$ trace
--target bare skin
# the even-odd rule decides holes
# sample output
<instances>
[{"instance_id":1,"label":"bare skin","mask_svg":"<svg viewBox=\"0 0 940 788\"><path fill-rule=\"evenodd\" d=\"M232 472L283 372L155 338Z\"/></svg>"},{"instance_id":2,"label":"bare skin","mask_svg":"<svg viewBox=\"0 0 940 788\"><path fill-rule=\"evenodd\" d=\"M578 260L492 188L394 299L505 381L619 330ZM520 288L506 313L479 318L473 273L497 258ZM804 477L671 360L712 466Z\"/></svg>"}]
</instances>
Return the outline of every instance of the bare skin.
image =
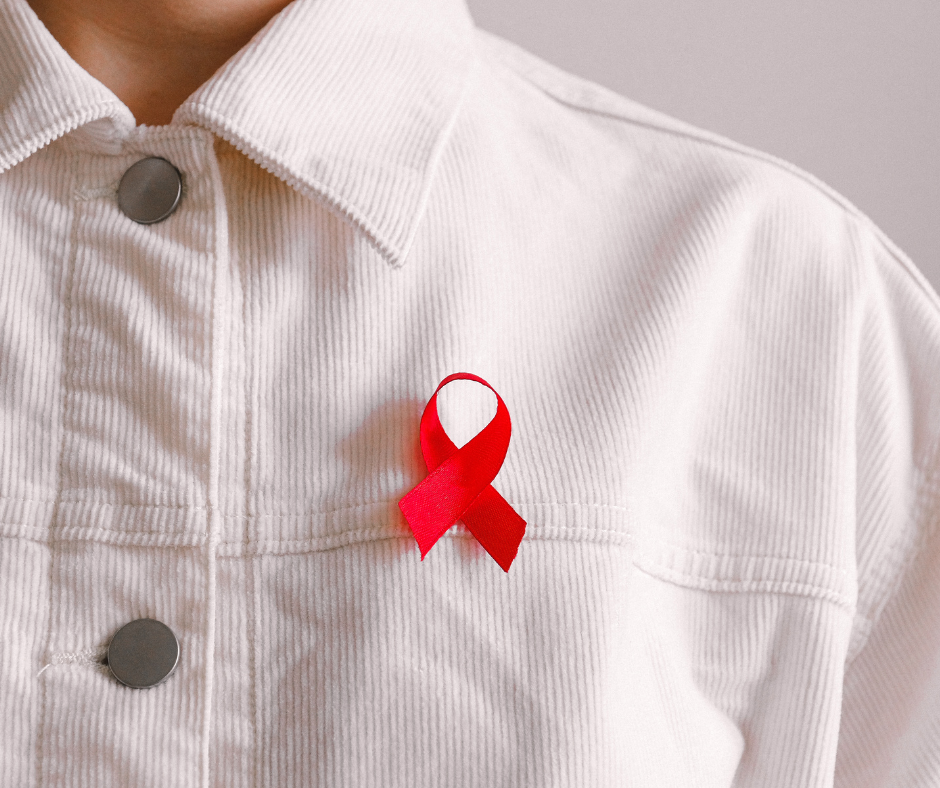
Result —
<instances>
[{"instance_id":1,"label":"bare skin","mask_svg":"<svg viewBox=\"0 0 940 788\"><path fill-rule=\"evenodd\" d=\"M77 63L115 93L130 108L138 124L167 125L178 107L277 13L291 0L28 0L30 5L50 32Z\"/></svg>"}]
</instances>

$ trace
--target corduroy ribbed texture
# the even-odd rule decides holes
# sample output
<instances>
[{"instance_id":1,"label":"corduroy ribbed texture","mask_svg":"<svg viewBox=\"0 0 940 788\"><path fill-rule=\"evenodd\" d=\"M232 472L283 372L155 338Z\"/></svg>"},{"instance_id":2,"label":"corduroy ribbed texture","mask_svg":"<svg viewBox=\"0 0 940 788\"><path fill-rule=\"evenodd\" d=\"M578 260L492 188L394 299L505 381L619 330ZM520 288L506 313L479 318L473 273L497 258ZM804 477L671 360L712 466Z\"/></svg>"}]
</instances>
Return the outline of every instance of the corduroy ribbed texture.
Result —
<instances>
[{"instance_id":1,"label":"corduroy ribbed texture","mask_svg":"<svg viewBox=\"0 0 940 788\"><path fill-rule=\"evenodd\" d=\"M677 122L569 76L474 28L459 1L296 0L181 107L169 127L136 127L125 106L68 58L22 0L0 0L0 720L0 788L346 786L622 786L734 788L935 786L940 782L940 557L937 456L940 434L940 302L911 263L850 204L794 167ZM483 376L502 394L513 420L512 444L494 485L529 525L508 575L457 525L422 560L396 502L426 474L417 439L421 410L441 378L461 370ZM120 625L145 615L166 622L181 640L180 666L166 683L145 692L119 686L100 660ZM115 192L124 170L148 154L169 158L184 174L184 199L166 222L141 227L119 213ZM494 397L477 384L456 382L440 393L441 421L460 445L493 415Z\"/></svg>"}]
</instances>

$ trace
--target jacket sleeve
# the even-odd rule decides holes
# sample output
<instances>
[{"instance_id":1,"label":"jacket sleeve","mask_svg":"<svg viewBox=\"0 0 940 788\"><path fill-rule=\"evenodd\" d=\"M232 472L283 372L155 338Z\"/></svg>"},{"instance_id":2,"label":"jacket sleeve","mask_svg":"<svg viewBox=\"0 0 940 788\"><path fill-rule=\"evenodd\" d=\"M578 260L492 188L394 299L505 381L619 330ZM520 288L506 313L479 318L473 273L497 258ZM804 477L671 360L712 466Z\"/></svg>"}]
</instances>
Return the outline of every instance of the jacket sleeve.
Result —
<instances>
[{"instance_id":1,"label":"jacket sleeve","mask_svg":"<svg viewBox=\"0 0 940 788\"><path fill-rule=\"evenodd\" d=\"M835 784L841 788L870 788L940 786L940 457L940 300L914 266L867 222L859 238L867 278L867 303L858 329L856 551L858 595L852 641L846 661Z\"/></svg>"}]
</instances>

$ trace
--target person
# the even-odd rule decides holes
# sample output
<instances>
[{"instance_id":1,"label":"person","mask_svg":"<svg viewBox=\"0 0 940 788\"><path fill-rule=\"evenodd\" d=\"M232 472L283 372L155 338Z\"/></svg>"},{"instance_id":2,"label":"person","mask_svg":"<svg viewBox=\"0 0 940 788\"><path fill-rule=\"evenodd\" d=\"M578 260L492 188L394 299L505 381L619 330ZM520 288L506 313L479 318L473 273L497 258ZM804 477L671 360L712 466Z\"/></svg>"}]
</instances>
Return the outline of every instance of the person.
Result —
<instances>
[{"instance_id":1,"label":"person","mask_svg":"<svg viewBox=\"0 0 940 788\"><path fill-rule=\"evenodd\" d=\"M4 786L737 786L914 786L940 782L940 542L938 538L940 303L915 266L855 206L795 167L672 119L562 72L474 26L461 0L0 0L0 719L0 783Z\"/></svg>"}]
</instances>

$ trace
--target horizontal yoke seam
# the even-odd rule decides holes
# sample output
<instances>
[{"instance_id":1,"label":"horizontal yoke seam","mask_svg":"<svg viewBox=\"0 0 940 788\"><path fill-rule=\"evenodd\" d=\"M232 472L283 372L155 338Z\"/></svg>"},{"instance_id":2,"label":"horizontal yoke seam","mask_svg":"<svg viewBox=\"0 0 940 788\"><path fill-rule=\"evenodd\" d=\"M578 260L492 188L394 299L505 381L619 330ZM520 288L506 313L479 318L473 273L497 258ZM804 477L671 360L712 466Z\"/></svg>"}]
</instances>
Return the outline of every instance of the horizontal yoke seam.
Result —
<instances>
[{"instance_id":1,"label":"horizontal yoke seam","mask_svg":"<svg viewBox=\"0 0 940 788\"><path fill-rule=\"evenodd\" d=\"M658 541L645 541L638 546L633 534L624 531L594 527L545 526L527 531L525 541L569 541L587 544L601 542L619 545L628 544L638 549L637 561L641 559L647 568L660 567L660 571L652 570L653 574L671 577L684 577L712 582L752 584L774 582L768 579L715 578L678 570L663 563L661 555L656 556L656 549L665 548L687 556L700 556L722 560L767 560L784 566L817 567L831 571L837 577L847 579L846 571L826 563L793 557L750 554L735 554L694 550ZM228 558L242 555L293 554L300 552L323 552L372 541L395 539L413 540L411 533L394 533L382 527L343 531L325 536L301 539L279 540L225 541L220 543L221 557ZM127 547L184 549L205 547L205 533L191 534L196 538L184 539L141 540L134 537L167 536L156 532L135 532L123 535L124 539L113 539L120 535L113 531L70 528L56 534L34 535L0 535L0 539L20 539L41 544L90 541ZM446 534L446 538L473 539L472 535L456 531ZM807 588L833 593L830 587L805 584ZM651 554L644 546L654 549Z\"/></svg>"},{"instance_id":2,"label":"horizontal yoke seam","mask_svg":"<svg viewBox=\"0 0 940 788\"><path fill-rule=\"evenodd\" d=\"M245 514L220 513L220 517L231 520L255 519L277 517L302 517L328 514L396 503L398 498L390 498L354 504L349 504L330 508ZM117 508L185 510L195 513L205 513L207 506L199 504L124 503L99 499L65 499L58 500L59 505L78 506L84 505ZM624 505L589 502L567 501L526 501L512 500L511 504L517 506L553 506L607 509L617 511L630 512L629 508ZM0 503L8 502L17 503L39 503L51 505L58 503L54 498L0 497Z\"/></svg>"},{"instance_id":3,"label":"horizontal yoke seam","mask_svg":"<svg viewBox=\"0 0 940 788\"><path fill-rule=\"evenodd\" d=\"M742 579L731 576L700 574L677 570L646 554L640 549L630 562L637 570L656 579L676 586L709 592L778 594L793 595L828 601L848 610L854 610L849 595L832 587L774 577ZM349 539L358 532L341 533L330 545L310 546L299 551L286 549L313 540L275 541L257 544L262 549L241 551L247 546L242 542L228 542L220 544L219 560L236 560L247 557L290 555L325 552L364 543L399 539L412 542L413 535L381 532L385 529L366 529L357 533L367 538ZM592 540L585 538L571 538L559 532L577 530L561 527L549 528L550 533L545 535L527 534L524 540L539 541L569 541L589 544ZM590 529L589 533L619 537L611 542L618 547L626 545L636 548L631 534L605 529ZM207 540L202 538L198 543L169 545L141 545L145 547L201 548L207 544ZM441 538L449 539L472 540L472 534L451 531ZM781 564L799 564L814 563L796 559L776 558ZM716 558L735 557L712 554ZM226 547L239 549L230 552ZM0 536L0 540L11 537Z\"/></svg>"},{"instance_id":4,"label":"horizontal yoke seam","mask_svg":"<svg viewBox=\"0 0 940 788\"><path fill-rule=\"evenodd\" d=\"M78 541L92 541L127 546L174 547L198 547L205 544L206 531L192 531L187 534L169 534L163 531L141 530L122 532L110 529L68 526L57 530L46 529L43 535L12 535L0 533L0 539L19 539L40 543ZM320 542L333 542L365 534L373 535L357 541L369 541L375 539L414 538L410 533L403 534L391 532L386 526L376 528L343 530L332 534L314 537L293 539L252 539L247 544L290 547L296 545ZM552 533L539 534L539 529L527 531L526 539L596 542L590 534L607 535L623 541L633 541L632 535L626 531L595 527L543 526L544 530ZM135 537L167 537L162 541L134 545ZM219 545L243 547L247 545L244 539L222 540ZM471 535L458 532L447 536L459 538L475 538ZM573 536L556 536L557 532L569 533ZM41 529L26 526L29 531L36 532Z\"/></svg>"},{"instance_id":5,"label":"horizontal yoke seam","mask_svg":"<svg viewBox=\"0 0 940 788\"><path fill-rule=\"evenodd\" d=\"M750 553L736 553L701 550L658 539L644 539L643 543L651 547L658 547L694 556L723 559L756 560L775 560L803 566L814 566L831 570L845 576L845 571L826 562L793 557ZM151 546L197 546L203 543L203 538L172 540L173 535L161 530L134 530L127 533L108 528L67 526L62 529L56 529L52 539L69 541L69 532L83 534L71 539L80 541L96 535L107 538L114 536L122 537L119 541L125 544L136 536L171 536L165 544ZM266 519L276 517L310 517L384 506L396 503L398 499L381 499L374 501L318 510L257 514L219 514L224 520L235 521ZM585 537L589 534L618 536L633 541L635 535L625 530L597 527L550 525L543 528L549 533L539 534L540 527L527 531L526 538L536 538L541 540L568 539L555 534L568 532L581 535L584 541L594 541ZM385 528L349 529L325 536L281 540L251 539L252 543L286 547L324 540L332 541L350 537L358 533L388 534L384 538L399 538L398 534L389 533ZM624 505L593 502L561 501L512 501L514 506L537 506L607 510L628 513L630 509ZM119 504L97 501L65 501L60 503L100 505L118 508L161 508L188 509L195 513L202 513L207 509L202 506L170 506L143 504ZM0 501L32 501L52 504L53 500L37 499L0 498ZM0 525L37 529L21 523L0 521ZM204 531L191 531L189 537L205 537ZM245 545L244 539L240 539L222 544ZM47 542L49 538L37 537L30 541Z\"/></svg>"}]
</instances>

